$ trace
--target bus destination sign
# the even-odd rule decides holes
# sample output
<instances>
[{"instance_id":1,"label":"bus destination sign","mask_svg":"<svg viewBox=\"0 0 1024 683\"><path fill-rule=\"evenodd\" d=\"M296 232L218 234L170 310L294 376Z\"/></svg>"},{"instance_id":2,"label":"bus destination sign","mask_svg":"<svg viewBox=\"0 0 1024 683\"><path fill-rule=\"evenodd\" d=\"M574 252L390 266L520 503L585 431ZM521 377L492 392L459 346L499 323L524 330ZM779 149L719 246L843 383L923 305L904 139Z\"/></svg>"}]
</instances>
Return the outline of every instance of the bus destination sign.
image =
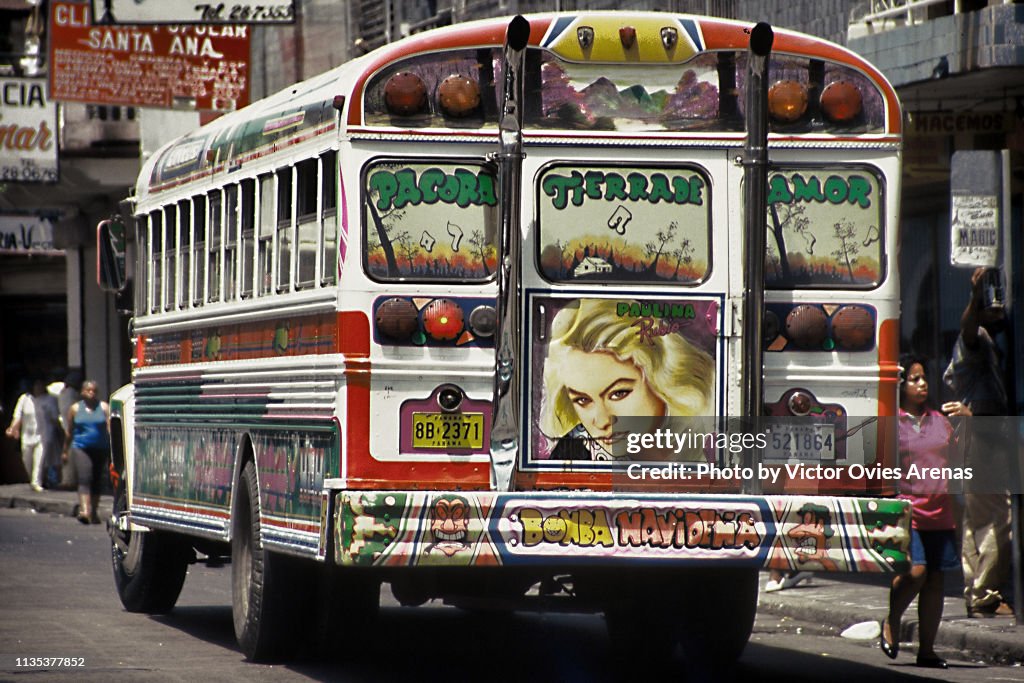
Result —
<instances>
[{"instance_id":1,"label":"bus destination sign","mask_svg":"<svg viewBox=\"0 0 1024 683\"><path fill-rule=\"evenodd\" d=\"M228 2L185 0L91 0L93 16L97 17L97 24L289 24L295 21L294 0L233 0Z\"/></svg>"},{"instance_id":2,"label":"bus destination sign","mask_svg":"<svg viewBox=\"0 0 1024 683\"><path fill-rule=\"evenodd\" d=\"M50 68L51 100L101 104L215 111L230 111L248 104L249 95L250 26L234 25L211 26L199 25L102 25L92 23L89 5L58 0L51 4L50 31Z\"/></svg>"}]
</instances>

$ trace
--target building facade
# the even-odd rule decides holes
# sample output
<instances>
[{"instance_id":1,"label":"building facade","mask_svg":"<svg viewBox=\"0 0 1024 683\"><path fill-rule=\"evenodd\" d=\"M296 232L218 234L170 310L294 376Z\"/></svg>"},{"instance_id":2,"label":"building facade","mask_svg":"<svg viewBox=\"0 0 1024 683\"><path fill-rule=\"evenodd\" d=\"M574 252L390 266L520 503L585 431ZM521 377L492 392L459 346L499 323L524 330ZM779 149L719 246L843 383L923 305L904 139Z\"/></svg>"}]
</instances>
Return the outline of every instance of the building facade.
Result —
<instances>
[{"instance_id":1,"label":"building facade","mask_svg":"<svg viewBox=\"0 0 1024 683\"><path fill-rule=\"evenodd\" d=\"M934 381L948 359L968 293L970 270L949 265L950 159L958 150L1007 150L1007 193L1011 207L1005 264L1010 296L1021 291L1021 252L1024 239L1021 229L1024 134L1024 4L978 0L404 0L297 0L294 25L251 28L250 99L258 99L393 40L431 28L485 17L534 12L623 9L648 9L718 16L800 30L842 43L875 63L899 90L908 116L901 229L905 247L900 258L903 286L902 345L936 359ZM56 140L59 172L56 182L3 182L0 187L0 402L8 410L0 419L6 425L22 382L32 377L57 378L70 368L80 368L107 392L129 380L128 318L118 310L119 300L99 291L95 283L94 225L117 210L119 201L128 196L142 160L170 137L200 123L199 114L72 103L48 103L56 109ZM4 0L0 5L0 77L18 79L46 77L47 0ZM1024 336L1014 315L1010 333L1002 341L1015 406L1024 401L1024 370L1015 360L1024 356ZM16 446L7 440L0 447L0 481L17 477Z\"/></svg>"}]
</instances>

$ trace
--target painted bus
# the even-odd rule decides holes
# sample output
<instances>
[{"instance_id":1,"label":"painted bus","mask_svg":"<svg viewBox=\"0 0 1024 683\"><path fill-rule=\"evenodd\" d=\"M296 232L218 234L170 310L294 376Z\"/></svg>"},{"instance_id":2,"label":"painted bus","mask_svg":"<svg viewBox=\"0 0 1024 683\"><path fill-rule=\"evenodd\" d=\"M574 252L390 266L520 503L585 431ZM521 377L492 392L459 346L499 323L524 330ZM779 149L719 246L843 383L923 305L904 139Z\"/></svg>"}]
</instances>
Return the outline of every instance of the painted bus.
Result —
<instances>
[{"instance_id":1,"label":"painted bus","mask_svg":"<svg viewBox=\"0 0 1024 683\"><path fill-rule=\"evenodd\" d=\"M896 263L902 115L894 89L874 67L842 47L805 35L713 18L657 13L587 12L495 19L444 27L408 37L216 120L166 145L145 163L121 221L101 226L100 276L116 288L124 279L122 224L133 228L132 381L111 397L115 503L110 525L115 585L126 610L159 613L173 608L191 562L231 563L235 633L243 654L255 661L287 656L297 636L358 623L374 615L384 582L404 606L433 600L501 607L552 602L602 613L618 643L653 636L728 660L738 658L752 630L760 569L890 573L907 567L910 513L881 472L895 461L897 382L898 276Z\"/></svg>"}]
</instances>

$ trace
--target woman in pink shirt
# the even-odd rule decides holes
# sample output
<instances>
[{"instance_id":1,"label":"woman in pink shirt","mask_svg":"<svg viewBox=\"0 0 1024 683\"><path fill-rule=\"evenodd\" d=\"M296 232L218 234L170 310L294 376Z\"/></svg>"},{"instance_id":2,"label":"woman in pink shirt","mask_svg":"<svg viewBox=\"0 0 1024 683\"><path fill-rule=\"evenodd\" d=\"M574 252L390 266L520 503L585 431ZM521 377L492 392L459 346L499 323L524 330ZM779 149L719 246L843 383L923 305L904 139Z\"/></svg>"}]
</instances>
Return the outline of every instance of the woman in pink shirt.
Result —
<instances>
[{"instance_id":1,"label":"woman in pink shirt","mask_svg":"<svg viewBox=\"0 0 1024 683\"><path fill-rule=\"evenodd\" d=\"M911 567L910 572L896 576L891 585L888 617L882 623L880 647L888 657L895 659L898 653L901 617L914 598L918 597L919 634L920 642L916 662L921 667L947 669L947 663L934 652L934 643L943 610L944 571L958 569L959 563L955 535L956 526L952 499L947 482L941 479L907 479L903 481L901 498L911 501L912 519ZM930 407L924 358L906 353L900 360L901 372L899 421L899 444L900 466L905 474L913 463L919 468L950 467L949 449L954 431L946 415L968 416L972 413L967 406L958 402L943 404L944 413Z\"/></svg>"}]
</instances>

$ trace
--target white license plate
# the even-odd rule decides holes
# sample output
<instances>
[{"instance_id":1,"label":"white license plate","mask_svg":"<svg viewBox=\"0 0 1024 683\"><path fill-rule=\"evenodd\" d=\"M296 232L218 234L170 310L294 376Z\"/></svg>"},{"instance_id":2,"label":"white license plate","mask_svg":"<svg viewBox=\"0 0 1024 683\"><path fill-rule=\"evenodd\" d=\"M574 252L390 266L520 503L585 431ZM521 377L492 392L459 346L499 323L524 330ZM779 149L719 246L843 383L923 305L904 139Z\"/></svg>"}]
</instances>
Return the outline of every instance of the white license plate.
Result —
<instances>
[{"instance_id":1,"label":"white license plate","mask_svg":"<svg viewBox=\"0 0 1024 683\"><path fill-rule=\"evenodd\" d=\"M835 460L835 442L834 425L825 423L815 423L806 425L776 424L771 426L771 430L767 437L767 446L764 451L764 459L791 460L809 460L814 461Z\"/></svg>"}]
</instances>

